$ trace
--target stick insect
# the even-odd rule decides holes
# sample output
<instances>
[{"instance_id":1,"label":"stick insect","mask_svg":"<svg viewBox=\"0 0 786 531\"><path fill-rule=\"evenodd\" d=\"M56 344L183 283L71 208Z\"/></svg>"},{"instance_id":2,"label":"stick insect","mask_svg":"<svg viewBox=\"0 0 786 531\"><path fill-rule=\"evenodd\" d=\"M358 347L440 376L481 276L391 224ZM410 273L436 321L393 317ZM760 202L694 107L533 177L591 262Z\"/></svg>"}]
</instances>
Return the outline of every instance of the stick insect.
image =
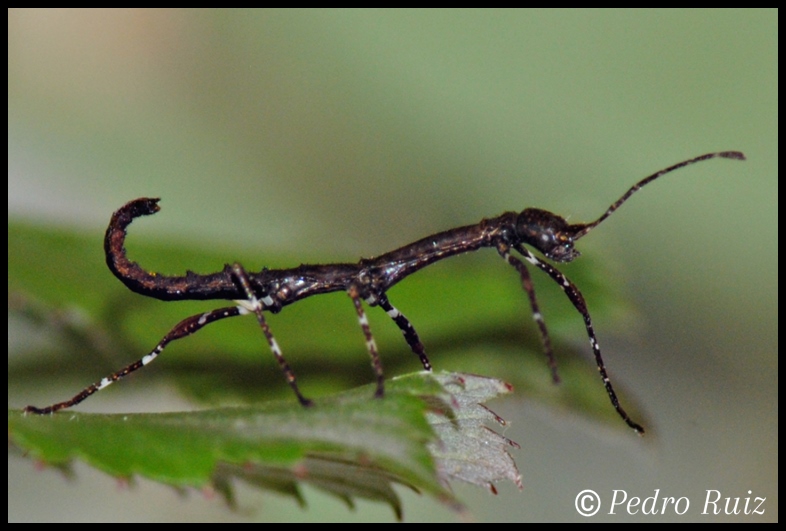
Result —
<instances>
[{"instance_id":1,"label":"stick insect","mask_svg":"<svg viewBox=\"0 0 786 531\"><path fill-rule=\"evenodd\" d=\"M231 300L236 304L188 317L173 327L150 352L137 361L91 385L70 399L42 408L27 406L24 411L37 414L48 414L75 406L93 394L153 361L170 342L191 335L210 323L239 315L254 314L272 352L299 402L306 407L313 404L299 390L294 372L289 366L264 317L264 312L278 313L286 306L311 296L338 291L345 291L353 302L376 378L375 398L384 395L384 379L380 358L362 302L382 308L400 329L406 341L428 372L432 367L419 336L410 322L388 299L387 290L408 276L440 260L486 247L492 248L518 272L523 288L527 295L554 382L559 382L556 362L545 322L539 308L527 263L546 273L562 290L582 317L601 379L613 407L628 426L642 435L644 428L632 420L621 406L608 376L586 302L577 286L549 262L537 257L525 245L532 247L554 262L568 263L580 256L574 244L605 220L642 187L666 174L692 164L714 158L746 160L742 152L726 151L705 154L665 168L637 182L593 222L570 224L562 217L542 209L528 208L520 212L509 212L468 225L437 233L374 258L362 259L357 263L303 265L288 269L262 269L259 273L248 272L240 263L228 264L219 272L203 275L188 270L184 276L171 276L149 272L127 258L124 246L127 228L135 218L159 212L159 198L140 198L129 202L114 213L107 229L104 242L107 265L114 275L134 292L165 301L188 300Z\"/></svg>"}]
</instances>

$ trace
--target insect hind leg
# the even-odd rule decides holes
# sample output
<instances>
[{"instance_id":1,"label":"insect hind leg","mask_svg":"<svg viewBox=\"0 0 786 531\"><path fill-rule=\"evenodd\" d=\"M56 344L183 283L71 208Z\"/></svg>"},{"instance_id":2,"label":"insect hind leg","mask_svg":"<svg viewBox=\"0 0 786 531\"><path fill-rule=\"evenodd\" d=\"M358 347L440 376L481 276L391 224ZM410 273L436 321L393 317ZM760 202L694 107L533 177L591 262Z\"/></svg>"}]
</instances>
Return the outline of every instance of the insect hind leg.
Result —
<instances>
[{"instance_id":1,"label":"insect hind leg","mask_svg":"<svg viewBox=\"0 0 786 531\"><path fill-rule=\"evenodd\" d=\"M290 386L303 406L310 406L314 403L302 395L297 385L295 374L287 362L264 317L263 313L264 307L263 302L258 299L252 290L247 272L240 264L236 263L232 267L233 274L237 279L247 298L246 300L238 300L238 312L242 314L247 313L254 313L265 336L269 346L286 378Z\"/></svg>"},{"instance_id":2,"label":"insect hind leg","mask_svg":"<svg viewBox=\"0 0 786 531\"><path fill-rule=\"evenodd\" d=\"M38 408L34 406L28 406L24 408L24 413L48 414L75 406L95 393L152 362L164 349L170 342L193 334L208 324L225 318L237 316L242 313L238 307L226 307L186 318L175 326L156 346L152 351L137 361L91 385L67 401L58 403L42 408Z\"/></svg>"}]
</instances>

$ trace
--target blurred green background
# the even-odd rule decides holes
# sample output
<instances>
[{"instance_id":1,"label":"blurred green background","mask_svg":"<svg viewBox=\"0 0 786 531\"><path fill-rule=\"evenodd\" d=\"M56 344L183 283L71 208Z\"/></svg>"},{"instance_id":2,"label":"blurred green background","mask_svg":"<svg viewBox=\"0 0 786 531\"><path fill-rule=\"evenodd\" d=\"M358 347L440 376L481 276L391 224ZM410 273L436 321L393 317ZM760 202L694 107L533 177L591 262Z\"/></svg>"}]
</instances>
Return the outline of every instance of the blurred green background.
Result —
<instances>
[{"instance_id":1,"label":"blurred green background","mask_svg":"<svg viewBox=\"0 0 786 531\"><path fill-rule=\"evenodd\" d=\"M675 162L710 151L742 150L749 162L711 161L669 176L637 195L579 246L585 253L614 264L622 290L636 306L639 323L633 333L596 322L608 367L645 408L653 425L647 439L610 433L515 397L491 406L512 423L504 434L523 446L516 454L525 489L502 485L498 497L471 487L455 487L478 521L583 520L574 509L574 496L584 488L600 492L605 504L596 520L778 520L777 208L777 11L773 10L159 10L10 10L8 14L8 135L9 218L102 231L111 212L131 198L160 195L164 212L137 232L178 238L205 246L281 252L349 261L384 252L434 232L531 205L591 221L636 180ZM73 482L9 455L9 520L390 520L389 508L362 502L354 512L314 491L306 491L309 509L251 492L241 493L241 512L228 513L220 501L187 496L144 481L126 491L112 479L79 465ZM623 489L631 496L687 496L692 504L686 516L608 516L612 489ZM702 516L708 488L730 497L766 496L764 516ZM405 520L454 520L456 516L434 502L403 490ZM477 263L512 274L493 252ZM21 407L29 399L13 395L9 386L9 407ZM587 347L578 315L575 344ZM536 285L546 290L547 279L536 274ZM466 293L468 306L484 294Z\"/></svg>"}]
</instances>

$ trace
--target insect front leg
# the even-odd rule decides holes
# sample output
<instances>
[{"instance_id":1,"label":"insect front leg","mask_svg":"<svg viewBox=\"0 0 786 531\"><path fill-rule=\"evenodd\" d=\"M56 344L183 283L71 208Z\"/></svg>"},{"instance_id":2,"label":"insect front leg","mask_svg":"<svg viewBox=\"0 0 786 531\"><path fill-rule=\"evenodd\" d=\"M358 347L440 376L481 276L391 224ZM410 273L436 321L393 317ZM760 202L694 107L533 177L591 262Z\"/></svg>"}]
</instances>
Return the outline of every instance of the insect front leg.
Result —
<instances>
[{"instance_id":1,"label":"insect front leg","mask_svg":"<svg viewBox=\"0 0 786 531\"><path fill-rule=\"evenodd\" d=\"M261 300L257 298L252 289L248 275L244 268L236 262L232 267L233 274L237 279L247 297L247 300L240 300L236 301L239 305L238 309L239 313L254 313L265 336L270 348L283 372L287 381L300 402L304 406L310 406L314 403L302 395L297 385L295 374L286 361L280 348L271 331L264 317L263 313L264 307L273 305L273 301L268 294Z\"/></svg>"},{"instance_id":2,"label":"insect front leg","mask_svg":"<svg viewBox=\"0 0 786 531\"><path fill-rule=\"evenodd\" d=\"M552 374L552 378L555 383L559 383L560 379L558 373L556 361L545 321L539 309L533 284L528 270L525 264L516 257L510 254L510 247L504 243L497 243L498 254L519 272L523 288L527 294L529 299L533 317L538 327L544 349Z\"/></svg>"},{"instance_id":3,"label":"insect front leg","mask_svg":"<svg viewBox=\"0 0 786 531\"><path fill-rule=\"evenodd\" d=\"M640 435L644 433L643 427L633 421L621 406L609 378L602 358L601 351L584 298L578 288L563 274L553 266L539 259L519 243L514 248L523 255L526 260L548 274L562 290L583 318L590 343L602 381L613 406L623 420L635 431Z\"/></svg>"}]
</instances>

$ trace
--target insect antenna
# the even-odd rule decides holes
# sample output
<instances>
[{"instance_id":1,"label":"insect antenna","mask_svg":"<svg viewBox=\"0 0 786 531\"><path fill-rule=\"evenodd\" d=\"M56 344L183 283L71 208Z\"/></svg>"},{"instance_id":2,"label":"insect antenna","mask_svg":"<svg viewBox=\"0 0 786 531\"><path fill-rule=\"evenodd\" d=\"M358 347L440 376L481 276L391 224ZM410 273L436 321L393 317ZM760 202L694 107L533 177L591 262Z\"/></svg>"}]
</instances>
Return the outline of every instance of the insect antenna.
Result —
<instances>
[{"instance_id":1,"label":"insect antenna","mask_svg":"<svg viewBox=\"0 0 786 531\"><path fill-rule=\"evenodd\" d=\"M725 151L705 154L676 164L661 170L643 179L635 184L607 209L605 213L599 217L596 221L585 224L574 224L570 227L576 231L573 235L574 241L585 235L591 230L597 226L614 212L636 192L647 184L666 174L689 165L702 161L718 157L739 160L747 160L742 152L734 151Z\"/></svg>"}]
</instances>

